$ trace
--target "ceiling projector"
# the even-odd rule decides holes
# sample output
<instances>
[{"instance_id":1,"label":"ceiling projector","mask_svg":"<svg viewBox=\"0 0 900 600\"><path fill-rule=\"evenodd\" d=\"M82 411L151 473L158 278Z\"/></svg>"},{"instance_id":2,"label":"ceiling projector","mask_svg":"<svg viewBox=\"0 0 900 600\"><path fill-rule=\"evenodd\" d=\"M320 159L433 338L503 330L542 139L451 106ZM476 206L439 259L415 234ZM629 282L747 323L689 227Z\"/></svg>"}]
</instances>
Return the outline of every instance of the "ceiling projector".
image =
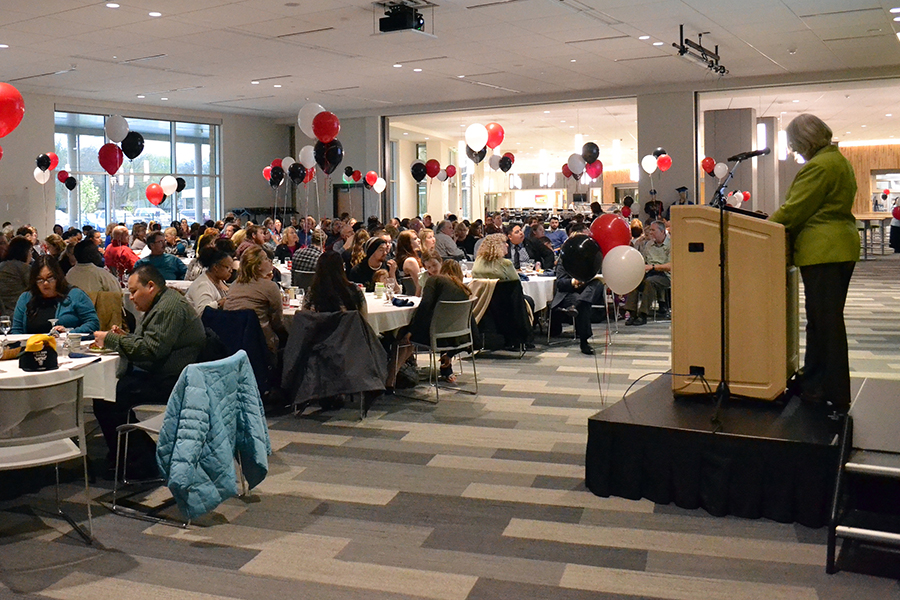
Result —
<instances>
[{"instance_id":1,"label":"ceiling projector","mask_svg":"<svg viewBox=\"0 0 900 600\"><path fill-rule=\"evenodd\" d=\"M386 9L385 16L379 19L379 31L383 33L407 30L413 30L424 31L425 23L424 17L415 9L411 7L403 5L394 5Z\"/></svg>"}]
</instances>

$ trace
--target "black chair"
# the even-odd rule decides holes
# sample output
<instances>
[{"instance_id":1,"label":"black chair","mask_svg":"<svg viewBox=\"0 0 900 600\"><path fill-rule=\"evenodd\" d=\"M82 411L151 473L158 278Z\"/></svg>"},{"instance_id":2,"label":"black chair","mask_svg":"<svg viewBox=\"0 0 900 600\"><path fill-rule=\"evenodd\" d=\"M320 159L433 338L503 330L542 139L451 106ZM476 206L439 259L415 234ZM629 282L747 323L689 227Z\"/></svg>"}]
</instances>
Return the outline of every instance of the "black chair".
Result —
<instances>
[{"instance_id":1,"label":"black chair","mask_svg":"<svg viewBox=\"0 0 900 600\"><path fill-rule=\"evenodd\" d=\"M256 313L252 309L234 310L221 310L207 307L201 316L202 324L216 334L229 356L243 349L247 354L256 379L260 394L263 395L271 389L271 381L273 368L269 360L269 350Z\"/></svg>"},{"instance_id":2,"label":"black chair","mask_svg":"<svg viewBox=\"0 0 900 600\"><path fill-rule=\"evenodd\" d=\"M526 344L530 344L533 339L533 327L520 280L497 281L488 307L478 326L482 350L497 350L515 348L521 350L520 358L525 352Z\"/></svg>"},{"instance_id":3,"label":"black chair","mask_svg":"<svg viewBox=\"0 0 900 600\"><path fill-rule=\"evenodd\" d=\"M294 270L292 273L292 286L301 288L305 291L308 290L312 282L315 272L313 271L300 271Z\"/></svg>"}]
</instances>

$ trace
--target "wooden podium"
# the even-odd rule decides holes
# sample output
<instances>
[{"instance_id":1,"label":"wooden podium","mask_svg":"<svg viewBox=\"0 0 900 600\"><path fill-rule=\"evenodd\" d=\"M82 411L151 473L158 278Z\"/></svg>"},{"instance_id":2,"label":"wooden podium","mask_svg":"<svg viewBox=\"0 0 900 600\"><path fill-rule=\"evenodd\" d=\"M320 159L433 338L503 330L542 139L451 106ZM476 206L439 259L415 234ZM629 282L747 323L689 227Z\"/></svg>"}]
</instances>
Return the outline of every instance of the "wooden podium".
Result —
<instances>
[{"instance_id":1,"label":"wooden podium","mask_svg":"<svg viewBox=\"0 0 900 600\"><path fill-rule=\"evenodd\" d=\"M763 400L774 400L783 393L788 379L796 372L799 363L798 268L789 265L787 236L783 225L765 220L725 211L727 260L727 379L732 395ZM672 357L673 391L676 395L710 394L699 374L704 377L711 390L715 390L721 378L720 319L719 210L708 206L672 206L671 211L672 306Z\"/></svg>"}]
</instances>

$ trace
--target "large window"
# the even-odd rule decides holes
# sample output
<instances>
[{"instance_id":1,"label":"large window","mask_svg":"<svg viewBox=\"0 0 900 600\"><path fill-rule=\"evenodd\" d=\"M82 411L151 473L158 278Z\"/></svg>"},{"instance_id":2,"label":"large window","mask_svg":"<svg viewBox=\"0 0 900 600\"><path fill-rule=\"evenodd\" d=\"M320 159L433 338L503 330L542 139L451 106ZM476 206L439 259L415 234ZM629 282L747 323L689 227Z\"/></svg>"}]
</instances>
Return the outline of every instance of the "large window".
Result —
<instances>
[{"instance_id":1,"label":"large window","mask_svg":"<svg viewBox=\"0 0 900 600\"><path fill-rule=\"evenodd\" d=\"M144 151L132 161L125 157L122 167L111 177L99 165L98 153L102 145L109 142L104 133L105 117L101 115L55 112L55 151L60 158L59 167L77 179L77 187L72 192L56 179L56 224L79 226L87 224L103 229L110 221L130 225L135 222L155 220L166 225L173 220L186 219L191 222L214 218L220 214L219 125L210 124L127 118L130 130L140 133L144 139ZM158 206L153 206L146 198L146 186L159 182L166 174L185 179L185 189L168 197Z\"/></svg>"}]
</instances>

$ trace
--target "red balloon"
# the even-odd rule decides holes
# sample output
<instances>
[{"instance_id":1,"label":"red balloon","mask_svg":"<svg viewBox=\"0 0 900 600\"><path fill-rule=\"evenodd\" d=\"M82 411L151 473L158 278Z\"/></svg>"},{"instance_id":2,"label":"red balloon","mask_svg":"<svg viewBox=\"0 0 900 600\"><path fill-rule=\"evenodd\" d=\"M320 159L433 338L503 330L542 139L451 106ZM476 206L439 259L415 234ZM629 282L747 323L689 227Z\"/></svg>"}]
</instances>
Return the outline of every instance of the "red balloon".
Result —
<instances>
[{"instance_id":1,"label":"red balloon","mask_svg":"<svg viewBox=\"0 0 900 600\"><path fill-rule=\"evenodd\" d=\"M744 191L743 194L743 201L745 202L749 201L749 200L751 196L750 192L746 191Z\"/></svg>"},{"instance_id":2,"label":"red balloon","mask_svg":"<svg viewBox=\"0 0 900 600\"><path fill-rule=\"evenodd\" d=\"M60 183L65 183L66 180L69 176L68 172L64 170L60 170L57 175L57 179L58 179Z\"/></svg>"},{"instance_id":3,"label":"red balloon","mask_svg":"<svg viewBox=\"0 0 900 600\"><path fill-rule=\"evenodd\" d=\"M272 167L282 167L283 163L283 160L279 158L275 158L277 159L273 159L270 165Z\"/></svg>"},{"instance_id":4,"label":"red balloon","mask_svg":"<svg viewBox=\"0 0 900 600\"><path fill-rule=\"evenodd\" d=\"M357 183L362 179L362 175L360 171L355 169L352 173L352 179Z\"/></svg>"},{"instance_id":5,"label":"red balloon","mask_svg":"<svg viewBox=\"0 0 900 600\"><path fill-rule=\"evenodd\" d=\"M569 164L564 164L562 167L562 174L567 178L571 177L573 174L568 165Z\"/></svg>"},{"instance_id":6,"label":"red balloon","mask_svg":"<svg viewBox=\"0 0 900 600\"><path fill-rule=\"evenodd\" d=\"M716 163L714 159L710 157L705 157L701 162L701 166L704 171L708 174L712 174Z\"/></svg>"},{"instance_id":7,"label":"red balloon","mask_svg":"<svg viewBox=\"0 0 900 600\"><path fill-rule=\"evenodd\" d=\"M630 217L632 213L631 214L631 209L626 206L621 209L621 213L622 217L626 218L626 219Z\"/></svg>"},{"instance_id":8,"label":"red balloon","mask_svg":"<svg viewBox=\"0 0 900 600\"><path fill-rule=\"evenodd\" d=\"M885 189L884 188L883 193L887 195L888 194L890 194L890 190L889 189Z\"/></svg>"},{"instance_id":9,"label":"red balloon","mask_svg":"<svg viewBox=\"0 0 900 600\"><path fill-rule=\"evenodd\" d=\"M98 153L98 159L100 164L109 175L114 175L122 165L124 158L122 150L115 144L111 143L107 143L101 147Z\"/></svg>"},{"instance_id":10,"label":"red balloon","mask_svg":"<svg viewBox=\"0 0 900 600\"><path fill-rule=\"evenodd\" d=\"M603 170L603 166L601 160L597 160L592 163L585 164L585 170L592 179L596 179L602 174Z\"/></svg>"},{"instance_id":11,"label":"red balloon","mask_svg":"<svg viewBox=\"0 0 900 600\"><path fill-rule=\"evenodd\" d=\"M272 166L265 166L262 172L263 176L266 181L270 181Z\"/></svg>"},{"instance_id":12,"label":"red balloon","mask_svg":"<svg viewBox=\"0 0 900 600\"><path fill-rule=\"evenodd\" d=\"M900 220L900 206L893 208L892 213L893 218L896 219Z\"/></svg>"},{"instance_id":13,"label":"red balloon","mask_svg":"<svg viewBox=\"0 0 900 600\"><path fill-rule=\"evenodd\" d=\"M373 171L368 171L365 177L365 181L370 185L374 185L378 178L378 177L377 173Z\"/></svg>"},{"instance_id":14,"label":"red balloon","mask_svg":"<svg viewBox=\"0 0 900 600\"><path fill-rule=\"evenodd\" d=\"M512 162L514 165L515 159L515 157L513 153L509 152L505 153L504 152L503 156L509 158Z\"/></svg>"},{"instance_id":15,"label":"red balloon","mask_svg":"<svg viewBox=\"0 0 900 600\"><path fill-rule=\"evenodd\" d=\"M147 186L145 194L149 202L154 205L158 205L162 203L165 195L162 188L159 184L153 183Z\"/></svg>"},{"instance_id":16,"label":"red balloon","mask_svg":"<svg viewBox=\"0 0 900 600\"><path fill-rule=\"evenodd\" d=\"M428 176L433 178L437 176L440 170L440 164L438 160L434 159L430 159L425 163L426 168L426 172ZM374 182L370 182L369 181L370 185L374 185ZM368 182L368 176L367 179Z\"/></svg>"},{"instance_id":17,"label":"red balloon","mask_svg":"<svg viewBox=\"0 0 900 600\"><path fill-rule=\"evenodd\" d=\"M46 154L50 159L50 165L49 170L55 170L59 163L59 159L57 153L50 152Z\"/></svg>"},{"instance_id":18,"label":"red balloon","mask_svg":"<svg viewBox=\"0 0 900 600\"><path fill-rule=\"evenodd\" d=\"M314 135L320 141L327 144L336 138L340 130L340 123L336 115L328 111L324 111L319 113L314 117L312 125Z\"/></svg>"},{"instance_id":19,"label":"red balloon","mask_svg":"<svg viewBox=\"0 0 900 600\"><path fill-rule=\"evenodd\" d=\"M307 183L312 180L315 175L315 167L312 167L307 169L306 173L306 177L304 179L304 183Z\"/></svg>"},{"instance_id":20,"label":"red balloon","mask_svg":"<svg viewBox=\"0 0 900 600\"><path fill-rule=\"evenodd\" d=\"M601 215L593 221L590 228L591 232L591 237L599 244L604 255L608 253L612 248L623 245L628 245L632 239L630 226L626 220L613 214L606 213Z\"/></svg>"},{"instance_id":21,"label":"red balloon","mask_svg":"<svg viewBox=\"0 0 900 600\"><path fill-rule=\"evenodd\" d=\"M24 116L25 108L24 101L18 90L13 86L7 83L0 83L0 137L3 137L12 132L19 124Z\"/></svg>"},{"instance_id":22,"label":"red balloon","mask_svg":"<svg viewBox=\"0 0 900 600\"><path fill-rule=\"evenodd\" d=\"M453 165L448 165L445 170L448 177L448 178L453 177L454 177L457 172L457 168Z\"/></svg>"},{"instance_id":23,"label":"red balloon","mask_svg":"<svg viewBox=\"0 0 900 600\"><path fill-rule=\"evenodd\" d=\"M499 124L491 122L486 127L488 134L487 146L492 149L493 149L500 145L504 139L505 133L502 127Z\"/></svg>"},{"instance_id":24,"label":"red balloon","mask_svg":"<svg viewBox=\"0 0 900 600\"><path fill-rule=\"evenodd\" d=\"M657 158L657 165L660 171L664 172L668 170L672 165L672 160L669 155L665 154Z\"/></svg>"}]
</instances>

